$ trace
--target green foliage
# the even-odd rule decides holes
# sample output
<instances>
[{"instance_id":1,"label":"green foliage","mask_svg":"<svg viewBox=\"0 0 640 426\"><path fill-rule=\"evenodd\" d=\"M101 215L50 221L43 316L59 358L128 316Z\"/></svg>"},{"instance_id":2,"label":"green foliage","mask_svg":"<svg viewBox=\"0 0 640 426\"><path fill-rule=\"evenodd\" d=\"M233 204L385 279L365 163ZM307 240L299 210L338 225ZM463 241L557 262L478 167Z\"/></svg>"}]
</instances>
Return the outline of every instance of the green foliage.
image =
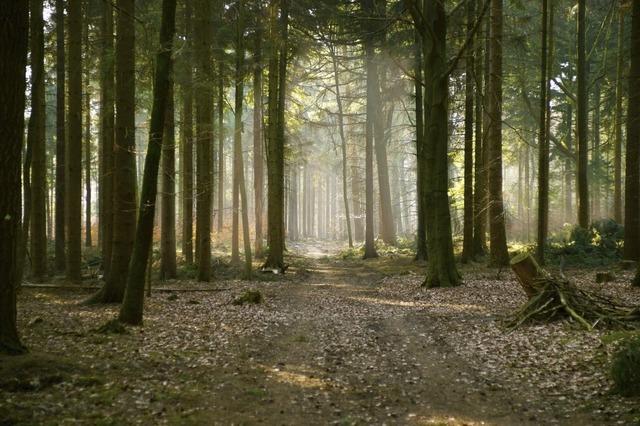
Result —
<instances>
[{"instance_id":1,"label":"green foliage","mask_svg":"<svg viewBox=\"0 0 640 426\"><path fill-rule=\"evenodd\" d=\"M241 295L232 301L233 305L256 304L260 304L263 299L262 294L257 290L247 290Z\"/></svg>"},{"instance_id":2,"label":"green foliage","mask_svg":"<svg viewBox=\"0 0 640 426\"><path fill-rule=\"evenodd\" d=\"M614 381L616 392L624 396L640 396L640 337L627 342L615 355L611 367L611 376Z\"/></svg>"},{"instance_id":3,"label":"green foliage","mask_svg":"<svg viewBox=\"0 0 640 426\"><path fill-rule=\"evenodd\" d=\"M595 266L609 265L620 260L624 229L621 225L610 219L605 219L594 222L587 230L576 225L566 225L562 230L551 235L549 239L548 257L551 262L558 263L564 258L568 265Z\"/></svg>"}]
</instances>

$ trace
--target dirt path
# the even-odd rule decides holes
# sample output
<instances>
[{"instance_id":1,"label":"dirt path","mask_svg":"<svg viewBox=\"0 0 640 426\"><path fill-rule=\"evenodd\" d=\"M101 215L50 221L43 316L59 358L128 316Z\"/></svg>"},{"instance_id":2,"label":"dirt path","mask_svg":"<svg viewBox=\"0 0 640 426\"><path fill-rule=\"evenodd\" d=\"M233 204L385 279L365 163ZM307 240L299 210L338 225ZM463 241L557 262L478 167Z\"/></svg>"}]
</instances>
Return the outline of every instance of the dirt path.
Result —
<instances>
[{"instance_id":1,"label":"dirt path","mask_svg":"<svg viewBox=\"0 0 640 426\"><path fill-rule=\"evenodd\" d=\"M376 263L336 259L323 246L292 245L292 266L286 276L255 282L217 281L201 292L157 292L147 301L144 328L131 328L125 335L102 335L95 330L113 316L118 307L87 307L76 304L87 295L76 291L33 288L25 289L20 297L20 325L26 344L38 352L17 362L0 359L0 424L62 423L66 418L82 424L355 424L494 424L499 425L554 424L625 424L639 414L631 403L610 397L595 354L599 336L567 330L560 325L506 335L496 324L496 305L510 310L520 302L507 281L495 281L495 272L477 273L462 288L424 292L418 287L422 272L399 268L410 275L388 274L388 266L404 262L401 258L389 258ZM236 306L230 302L246 289L259 289L264 296L263 304ZM174 282L171 286L202 286L196 283Z\"/></svg>"}]
</instances>

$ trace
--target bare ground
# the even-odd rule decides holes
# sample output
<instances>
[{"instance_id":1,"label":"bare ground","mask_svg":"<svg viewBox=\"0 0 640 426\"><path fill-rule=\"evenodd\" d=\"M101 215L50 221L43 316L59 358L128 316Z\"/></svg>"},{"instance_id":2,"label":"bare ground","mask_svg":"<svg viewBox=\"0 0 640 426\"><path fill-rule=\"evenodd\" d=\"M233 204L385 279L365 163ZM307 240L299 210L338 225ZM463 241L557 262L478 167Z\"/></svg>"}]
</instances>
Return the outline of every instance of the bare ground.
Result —
<instances>
[{"instance_id":1,"label":"bare ground","mask_svg":"<svg viewBox=\"0 0 640 426\"><path fill-rule=\"evenodd\" d=\"M213 290L202 292L156 292L147 301L145 327L128 329L125 334L102 334L95 330L115 315L116 307L85 307L77 303L89 294L82 290L24 288L20 296L20 329L33 354L17 358L0 358L0 424L389 424L634 424L640 415L639 401L612 395L605 368L615 339L605 332L587 333L564 323L527 327L507 334L499 319L524 301L510 273L474 267L464 269L465 286L453 289L423 291L420 287L422 269L401 256L363 262L326 257L324 249L308 245L294 248L305 257L296 257L289 274L272 280L249 282L221 280L205 286L190 282L166 283L171 288ZM255 305L233 306L233 299L248 288L260 290L265 302ZM638 303L640 294L620 280L605 290ZM573 274L580 280L590 279L588 275Z\"/></svg>"}]
</instances>

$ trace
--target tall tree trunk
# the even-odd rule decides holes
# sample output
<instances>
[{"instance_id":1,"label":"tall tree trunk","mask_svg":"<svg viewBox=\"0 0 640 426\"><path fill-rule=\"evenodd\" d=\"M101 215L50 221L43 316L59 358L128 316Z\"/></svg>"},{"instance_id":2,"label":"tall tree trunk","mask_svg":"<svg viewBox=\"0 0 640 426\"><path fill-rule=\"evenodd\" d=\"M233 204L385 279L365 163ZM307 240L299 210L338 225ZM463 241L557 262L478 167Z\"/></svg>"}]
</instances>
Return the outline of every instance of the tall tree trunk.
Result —
<instances>
[{"instance_id":1,"label":"tall tree trunk","mask_svg":"<svg viewBox=\"0 0 640 426\"><path fill-rule=\"evenodd\" d=\"M224 129L224 87L223 60L221 56L219 66L217 79L218 87L217 93L218 99L217 103L218 107L218 190L218 202L217 231L219 235L222 231L224 218L224 184L225 168L224 145L225 136ZM223 55L224 53L219 54Z\"/></svg>"},{"instance_id":2,"label":"tall tree trunk","mask_svg":"<svg viewBox=\"0 0 640 426\"><path fill-rule=\"evenodd\" d=\"M0 215L4 220L0 221L0 287L0 354L18 354L26 351L19 338L16 325L16 289L19 284L19 271L20 255L19 251L21 219L21 159L23 143L25 96L26 87L25 74L27 57L29 24L28 3L24 1L0 2L0 27L2 31L0 37L0 98L0 141L0 160L3 164L0 168Z\"/></svg>"},{"instance_id":3,"label":"tall tree trunk","mask_svg":"<svg viewBox=\"0 0 640 426\"><path fill-rule=\"evenodd\" d=\"M622 107L624 94L623 89L624 49L624 13L621 0L618 15L617 55L616 76L616 85L615 94L616 98L615 115L615 131L614 154L614 218L617 223L622 223L622 143L622 126L623 116Z\"/></svg>"},{"instance_id":4,"label":"tall tree trunk","mask_svg":"<svg viewBox=\"0 0 640 426\"><path fill-rule=\"evenodd\" d=\"M478 34L475 45L476 67L475 74L476 94L475 113L476 117L475 126L474 181L474 216L473 257L483 256L486 252L486 183L485 146L485 136L483 129L485 124L483 106L485 101L484 84L484 77L485 71L484 67L485 59L488 55L483 46L484 41ZM489 39L488 34L484 32L484 38ZM485 18L488 23L489 18Z\"/></svg>"},{"instance_id":5,"label":"tall tree trunk","mask_svg":"<svg viewBox=\"0 0 640 426\"><path fill-rule=\"evenodd\" d=\"M288 0L280 0L280 21L277 25L277 12L275 3L270 6L270 37L272 41L278 41L279 49L274 46L270 52L269 69L269 92L267 154L268 192L268 232L269 253L264 266L268 268L283 271L284 267L283 253L284 249L284 147L284 131L285 127L284 118L288 45Z\"/></svg>"},{"instance_id":6,"label":"tall tree trunk","mask_svg":"<svg viewBox=\"0 0 640 426\"><path fill-rule=\"evenodd\" d=\"M338 124L338 131L341 143L342 169L342 179L343 197L346 220L346 224L349 246L349 247L353 247L353 242L351 226L351 221L349 207L347 185L348 185L347 166L347 144L344 126L344 114L339 75L338 63L334 46L330 46L330 50L332 61L335 89L335 93L338 112L337 118Z\"/></svg>"},{"instance_id":7,"label":"tall tree trunk","mask_svg":"<svg viewBox=\"0 0 640 426\"><path fill-rule=\"evenodd\" d=\"M364 258L374 258L378 256L375 246L374 235L374 197L373 166L374 123L376 119L376 106L374 103L377 99L375 93L378 89L377 84L377 73L375 63L375 50L373 40L373 32L370 31L364 38L366 82L366 115L365 138L366 142L365 151L365 235ZM375 4L375 0L363 0L363 8L368 17L372 17L374 12Z\"/></svg>"},{"instance_id":8,"label":"tall tree trunk","mask_svg":"<svg viewBox=\"0 0 640 426\"><path fill-rule=\"evenodd\" d=\"M89 54L90 50L89 37L89 21L88 5L85 4L85 10L83 28L84 47L86 54L84 68L85 75L84 112L84 134L85 156L85 212L85 247L92 247L91 203L92 201L91 184L91 103L90 82L90 61Z\"/></svg>"},{"instance_id":9,"label":"tall tree trunk","mask_svg":"<svg viewBox=\"0 0 640 426\"><path fill-rule=\"evenodd\" d=\"M157 66L154 78L153 101L149 134L149 143L146 155L135 242L124 300L119 313L119 320L127 324L137 325L142 323L144 294L145 275L152 242L159 166L163 145L163 135L171 93L171 82L173 70L172 59L172 44L175 31L175 20L176 0L163 0L160 34L160 49L155 57Z\"/></svg>"},{"instance_id":10,"label":"tall tree trunk","mask_svg":"<svg viewBox=\"0 0 640 426\"><path fill-rule=\"evenodd\" d=\"M253 101L254 106L253 115L253 179L254 189L255 233L255 254L256 258L263 258L263 247L264 187L264 145L262 129L263 123L263 110L262 79L263 75L262 60L262 48L261 46L262 34L261 28L256 34L255 57L256 64L254 68L253 85L254 98Z\"/></svg>"},{"instance_id":11,"label":"tall tree trunk","mask_svg":"<svg viewBox=\"0 0 640 426\"><path fill-rule=\"evenodd\" d=\"M592 188L593 206L592 217L596 220L601 218L601 167L602 163L601 158L600 121L601 86L599 79L598 79L594 85L594 103L595 103L593 111L593 140L592 163Z\"/></svg>"},{"instance_id":12,"label":"tall tree trunk","mask_svg":"<svg viewBox=\"0 0 640 426\"><path fill-rule=\"evenodd\" d=\"M473 224L474 218L473 189L473 165L474 109L474 80L475 74L474 51L468 46L465 61L465 95L464 144L464 212L463 241L462 262L466 264L473 255ZM467 14L466 21L467 36L471 37L474 31L475 11L475 0L471 0L467 2Z\"/></svg>"},{"instance_id":13,"label":"tall tree trunk","mask_svg":"<svg viewBox=\"0 0 640 426\"><path fill-rule=\"evenodd\" d=\"M66 131L65 106L65 88L66 84L65 67L65 40L64 17L64 0L56 0L55 25L56 23L56 155L55 160L56 164L55 197L55 268L57 272L62 272L65 268L65 176L65 167L64 163Z\"/></svg>"},{"instance_id":14,"label":"tall tree trunk","mask_svg":"<svg viewBox=\"0 0 640 426\"><path fill-rule=\"evenodd\" d=\"M490 201L489 208L490 222L490 264L494 266L501 266L508 265L509 259L506 241L505 216L502 189L503 182L502 173L502 51L503 29L503 0L491 0L491 14L490 18L491 24L490 74L489 91L489 120L490 118L488 141L489 161L488 165L489 181L489 193Z\"/></svg>"},{"instance_id":15,"label":"tall tree trunk","mask_svg":"<svg viewBox=\"0 0 640 426\"><path fill-rule=\"evenodd\" d=\"M416 31L415 38L415 79L414 83L415 99L416 148L416 192L417 206L416 205L417 214L416 251L415 261L423 261L427 260L426 229L425 218L426 214L425 197L425 172L424 167L425 163L424 158L425 143L424 136L423 86L424 82L423 80L422 45L420 34Z\"/></svg>"},{"instance_id":16,"label":"tall tree trunk","mask_svg":"<svg viewBox=\"0 0 640 426\"><path fill-rule=\"evenodd\" d=\"M537 235L536 257L539 264L544 265L545 261L544 252L547 238L549 215L549 137L547 126L547 116L549 113L549 102L547 98L548 90L548 66L547 61L548 57L547 53L548 43L548 0L542 0L541 60L540 75L540 100L539 123L539 148L538 167L539 171L538 178L538 212Z\"/></svg>"},{"instance_id":17,"label":"tall tree trunk","mask_svg":"<svg viewBox=\"0 0 640 426\"><path fill-rule=\"evenodd\" d=\"M587 55L585 43L586 31L586 0L578 0L578 22L577 26L578 36L577 92L577 155L578 159L577 164L578 217L578 222L579 226L586 229L589 225L589 213L590 207L589 198L588 175L588 152L589 148L588 129L588 124Z\"/></svg>"},{"instance_id":18,"label":"tall tree trunk","mask_svg":"<svg viewBox=\"0 0 640 426\"><path fill-rule=\"evenodd\" d=\"M102 43L101 47L100 80L101 95L100 102L100 147L102 155L102 173L100 177L100 197L101 201L100 218L102 253L104 273L105 278L108 279L111 261L113 234L114 201L113 197L114 167L114 123L115 119L114 96L115 89L114 72L114 59L113 18L113 5L109 2L103 2L102 6L101 27Z\"/></svg>"},{"instance_id":19,"label":"tall tree trunk","mask_svg":"<svg viewBox=\"0 0 640 426\"><path fill-rule=\"evenodd\" d=\"M192 4L189 0L184 5L185 38L186 42L183 53L182 72L183 72L182 101L181 143L182 149L181 155L182 181L182 208L183 212L182 235L182 252L187 265L193 264L193 78L192 51L193 47L192 16Z\"/></svg>"},{"instance_id":20,"label":"tall tree trunk","mask_svg":"<svg viewBox=\"0 0 640 426\"><path fill-rule=\"evenodd\" d=\"M115 90L115 135L113 161L113 229L110 268L103 288L86 302L90 303L117 303L122 301L126 285L128 269L134 242L136 213L136 181L135 136L135 80L131 78L135 71L135 45L134 0L119 0L115 6L118 12L116 21L117 33L115 51Z\"/></svg>"},{"instance_id":21,"label":"tall tree trunk","mask_svg":"<svg viewBox=\"0 0 640 426\"><path fill-rule=\"evenodd\" d=\"M294 164L290 166L289 191L289 197L288 232L287 232L289 240L294 241L298 239L298 189L298 166Z\"/></svg>"},{"instance_id":22,"label":"tall tree trunk","mask_svg":"<svg viewBox=\"0 0 640 426\"><path fill-rule=\"evenodd\" d=\"M213 114L212 108L214 99L213 92L212 45L213 40L212 11L210 2L203 0L199 0L195 3L195 14L194 39L196 63L196 80L199 84L195 94L196 109L197 149L197 186L196 190L197 216L197 227L198 281L209 281L211 273L211 239L212 177L212 168L211 147L213 143Z\"/></svg>"},{"instance_id":23,"label":"tall tree trunk","mask_svg":"<svg viewBox=\"0 0 640 426\"><path fill-rule=\"evenodd\" d=\"M423 285L427 287L448 287L460 284L460 276L457 270L454 259L448 191L448 82L446 51L446 15L444 5L440 0L425 0L424 5L424 14L413 8L412 13L422 38L425 76L434 76L426 82L424 101L425 123L425 146L424 157L426 173L425 180L425 204L431 208L426 209L427 244L429 259L426 277Z\"/></svg>"},{"instance_id":24,"label":"tall tree trunk","mask_svg":"<svg viewBox=\"0 0 640 426\"><path fill-rule=\"evenodd\" d=\"M572 223L574 219L573 212L573 200L572 190L573 174L571 173L573 162L573 157L570 155L565 158L564 164L565 194L565 223ZM567 131L566 140L567 148L570 154L573 152L573 107L570 101L567 105L566 118Z\"/></svg>"},{"instance_id":25,"label":"tall tree trunk","mask_svg":"<svg viewBox=\"0 0 640 426\"><path fill-rule=\"evenodd\" d=\"M161 237L160 248L161 254L160 279L164 280L176 278L177 274L176 265L176 227L175 222L176 218L175 193L175 132L174 89L173 79L170 79L167 100L166 115L164 124L162 158L161 226Z\"/></svg>"},{"instance_id":26,"label":"tall tree trunk","mask_svg":"<svg viewBox=\"0 0 640 426\"><path fill-rule=\"evenodd\" d=\"M82 64L82 6L80 1L68 3L68 39L69 58L68 99L69 111L68 124L68 138L65 159L65 179L66 201L65 205L66 225L66 242L67 246L66 257L66 271L67 279L73 282L81 282L81 237L82 207L81 203L82 181Z\"/></svg>"},{"instance_id":27,"label":"tall tree trunk","mask_svg":"<svg viewBox=\"0 0 640 426\"><path fill-rule=\"evenodd\" d=\"M640 259L640 217L638 213L640 206L640 95L640 2L634 0L632 8L631 52L628 86L629 97L627 115L627 149L625 195L625 228L624 255L626 259L636 260Z\"/></svg>"},{"instance_id":28,"label":"tall tree trunk","mask_svg":"<svg viewBox=\"0 0 640 426\"><path fill-rule=\"evenodd\" d=\"M33 276L36 281L44 281L47 271L46 209L46 189L47 185L46 170L46 146L45 131L46 115L45 92L44 57L43 0L30 0L31 14L30 42L31 46L31 115L29 121L28 143L32 146L31 183L31 230L30 234L32 269Z\"/></svg>"}]
</instances>

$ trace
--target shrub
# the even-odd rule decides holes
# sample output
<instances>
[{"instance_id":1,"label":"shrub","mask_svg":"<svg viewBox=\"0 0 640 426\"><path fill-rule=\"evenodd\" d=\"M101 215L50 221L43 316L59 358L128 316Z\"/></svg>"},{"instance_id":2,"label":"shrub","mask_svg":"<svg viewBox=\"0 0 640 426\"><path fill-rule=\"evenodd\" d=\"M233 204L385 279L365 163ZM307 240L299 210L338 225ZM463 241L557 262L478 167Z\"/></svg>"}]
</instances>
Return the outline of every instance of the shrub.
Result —
<instances>
[{"instance_id":1,"label":"shrub","mask_svg":"<svg viewBox=\"0 0 640 426\"><path fill-rule=\"evenodd\" d=\"M611 375L614 381L616 392L624 396L640 396L640 338L636 338L627 342L614 356L611 368Z\"/></svg>"}]
</instances>

